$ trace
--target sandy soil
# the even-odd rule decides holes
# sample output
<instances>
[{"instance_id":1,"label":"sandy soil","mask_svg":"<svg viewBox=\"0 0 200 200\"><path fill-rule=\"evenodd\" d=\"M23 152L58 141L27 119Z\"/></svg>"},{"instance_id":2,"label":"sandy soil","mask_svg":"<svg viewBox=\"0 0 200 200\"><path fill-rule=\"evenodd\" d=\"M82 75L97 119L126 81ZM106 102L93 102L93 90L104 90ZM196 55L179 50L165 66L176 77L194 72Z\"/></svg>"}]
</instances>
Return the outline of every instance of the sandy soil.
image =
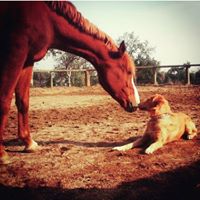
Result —
<instances>
[{"instance_id":1,"label":"sandy soil","mask_svg":"<svg viewBox=\"0 0 200 200\"><path fill-rule=\"evenodd\" d=\"M134 140L142 135L148 118L147 113L140 111L133 113L127 113L98 86L86 88L61 88L47 89L31 88L30 111L30 125L33 138L39 143L42 149L34 153L22 153L23 147L21 143L16 139L17 133L16 109L13 102L10 113L8 125L4 136L6 149L10 156L12 163L8 165L0 165L0 195L4 195L3 199L38 200L66 200L70 199L83 200L126 200L177 199L200 199L200 137L196 137L194 140L188 141L183 139L172 143L165 146L151 155L145 155L142 148L133 149L123 153L115 151L111 151L111 148L117 145L121 145ZM200 87L169 86L161 87L142 86L138 88L142 99L146 98L153 94L158 93L163 94L169 101L173 111L181 111L191 116L200 131Z\"/></svg>"}]
</instances>

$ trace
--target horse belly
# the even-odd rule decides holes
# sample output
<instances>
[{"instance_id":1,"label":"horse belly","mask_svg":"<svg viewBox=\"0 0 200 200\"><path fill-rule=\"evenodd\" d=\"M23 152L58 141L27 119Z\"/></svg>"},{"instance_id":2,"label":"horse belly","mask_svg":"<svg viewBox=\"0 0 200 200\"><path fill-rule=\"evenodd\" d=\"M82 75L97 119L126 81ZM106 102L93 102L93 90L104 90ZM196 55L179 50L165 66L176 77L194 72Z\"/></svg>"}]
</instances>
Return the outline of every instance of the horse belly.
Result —
<instances>
[{"instance_id":1,"label":"horse belly","mask_svg":"<svg viewBox=\"0 0 200 200\"><path fill-rule=\"evenodd\" d=\"M46 54L48 49L46 48L45 48L41 50L34 55L33 60L35 62L36 62L42 59Z\"/></svg>"}]
</instances>

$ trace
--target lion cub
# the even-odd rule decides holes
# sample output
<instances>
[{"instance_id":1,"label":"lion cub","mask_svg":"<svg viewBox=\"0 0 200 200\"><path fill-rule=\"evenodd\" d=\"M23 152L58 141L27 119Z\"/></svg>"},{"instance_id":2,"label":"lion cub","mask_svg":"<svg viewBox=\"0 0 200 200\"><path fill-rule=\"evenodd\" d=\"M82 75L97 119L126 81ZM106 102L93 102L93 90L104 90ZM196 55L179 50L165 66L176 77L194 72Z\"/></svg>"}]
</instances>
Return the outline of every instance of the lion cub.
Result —
<instances>
[{"instance_id":1,"label":"lion cub","mask_svg":"<svg viewBox=\"0 0 200 200\"><path fill-rule=\"evenodd\" d=\"M135 147L139 147L145 144L150 143L150 145L145 151L146 154L150 154L160 148L165 144L179 139L186 133L187 139L191 139L197 135L197 130L193 122L190 117L185 114L180 112L178 113L173 113L171 110L168 102L162 95L156 94L145 101L139 105L139 109L149 112L150 118L147 125L144 135L140 138L133 142L125 145L113 148L113 150L125 151Z\"/></svg>"}]
</instances>

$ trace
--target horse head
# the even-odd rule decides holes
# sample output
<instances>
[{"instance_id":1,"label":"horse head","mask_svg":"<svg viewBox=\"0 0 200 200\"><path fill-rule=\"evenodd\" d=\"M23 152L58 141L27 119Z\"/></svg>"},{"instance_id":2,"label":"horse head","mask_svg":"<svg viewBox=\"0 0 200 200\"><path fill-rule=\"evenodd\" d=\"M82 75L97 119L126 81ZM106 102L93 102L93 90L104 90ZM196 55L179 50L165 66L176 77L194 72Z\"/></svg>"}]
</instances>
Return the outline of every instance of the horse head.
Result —
<instances>
[{"instance_id":1,"label":"horse head","mask_svg":"<svg viewBox=\"0 0 200 200\"><path fill-rule=\"evenodd\" d=\"M106 60L104 60L99 64L104 67L100 67L101 69L98 74L99 76L99 81L102 86L124 109L129 112L132 112L136 110L140 101L139 95L134 83L135 73L135 66L132 59L126 51L126 49L124 41L120 44L120 45L117 51L113 52L113 51L109 52L109 55Z\"/></svg>"}]
</instances>

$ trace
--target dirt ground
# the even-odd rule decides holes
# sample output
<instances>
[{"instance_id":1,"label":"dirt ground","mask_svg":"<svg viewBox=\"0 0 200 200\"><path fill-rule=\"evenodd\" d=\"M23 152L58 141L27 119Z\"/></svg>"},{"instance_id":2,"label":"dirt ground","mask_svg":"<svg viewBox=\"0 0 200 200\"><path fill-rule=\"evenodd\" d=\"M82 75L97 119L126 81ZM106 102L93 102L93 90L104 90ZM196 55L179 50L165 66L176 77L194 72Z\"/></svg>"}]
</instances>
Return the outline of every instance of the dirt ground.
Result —
<instances>
[{"instance_id":1,"label":"dirt ground","mask_svg":"<svg viewBox=\"0 0 200 200\"><path fill-rule=\"evenodd\" d=\"M164 199L169 200L176 199L187 200L200 199L200 136L194 139L189 141L183 139L169 144L165 146L151 155L145 155L142 148L138 148L123 152L111 151L111 148L117 145L121 145L134 140L142 135L149 116L143 111L139 111L132 113L127 113L98 86L85 88L59 88L47 89L32 88L30 102L30 125L33 138L39 143L41 149L34 153L22 153L23 147L21 143L16 139L17 133L16 109L13 102L10 114L8 124L4 138L6 149L10 156L12 163L8 165L0 165L0 195L4 197L0 199L41 200L143 200L153 200ZM155 87L149 86L139 86L139 92L142 100L156 93L163 94L169 101L173 111L181 111L191 116L198 129L200 134L200 87L172 86Z\"/></svg>"}]
</instances>

